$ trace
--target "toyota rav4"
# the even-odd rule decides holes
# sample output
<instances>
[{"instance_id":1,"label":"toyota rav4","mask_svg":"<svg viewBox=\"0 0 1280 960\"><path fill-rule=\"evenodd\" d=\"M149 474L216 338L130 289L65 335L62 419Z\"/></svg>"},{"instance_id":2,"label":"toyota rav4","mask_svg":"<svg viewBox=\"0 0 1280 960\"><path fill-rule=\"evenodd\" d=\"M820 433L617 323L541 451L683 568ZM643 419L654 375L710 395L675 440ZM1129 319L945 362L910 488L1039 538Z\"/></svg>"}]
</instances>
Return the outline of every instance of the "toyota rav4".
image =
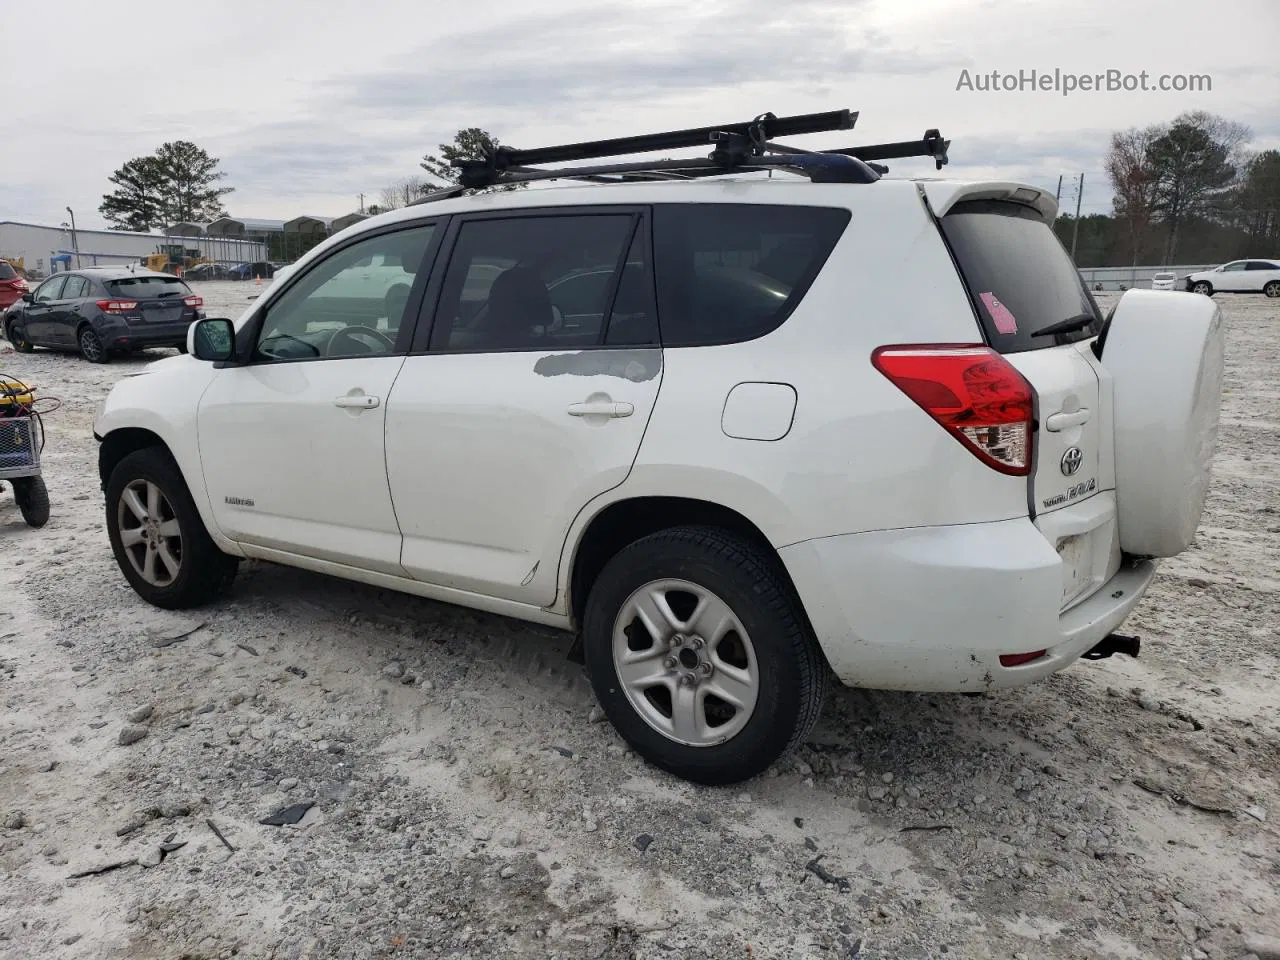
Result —
<instances>
[{"instance_id":1,"label":"toyota rav4","mask_svg":"<svg viewBox=\"0 0 1280 960\"><path fill-rule=\"evenodd\" d=\"M341 231L309 252L236 320L205 319L191 327L187 355L164 359L115 385L95 422L110 544L125 578L147 602L170 609L208 602L228 586L242 557L285 564L577 632L587 672L608 718L643 757L699 783L730 783L756 775L809 734L829 683L903 691L986 692L1028 683L1125 646L1113 635L1149 586L1158 561L1188 548L1203 511L1223 376L1222 314L1210 298L1131 289L1105 317L1054 234L1053 193L1013 182L883 179L877 158L938 154L937 141L825 152L771 149L785 121L769 116L722 132L710 160L561 169L546 176L640 181L464 195L466 187L539 178L531 152L500 150L463 171L462 185ZM625 150L548 148L547 162ZM805 175L762 178L757 171L779 167Z\"/></svg>"}]
</instances>

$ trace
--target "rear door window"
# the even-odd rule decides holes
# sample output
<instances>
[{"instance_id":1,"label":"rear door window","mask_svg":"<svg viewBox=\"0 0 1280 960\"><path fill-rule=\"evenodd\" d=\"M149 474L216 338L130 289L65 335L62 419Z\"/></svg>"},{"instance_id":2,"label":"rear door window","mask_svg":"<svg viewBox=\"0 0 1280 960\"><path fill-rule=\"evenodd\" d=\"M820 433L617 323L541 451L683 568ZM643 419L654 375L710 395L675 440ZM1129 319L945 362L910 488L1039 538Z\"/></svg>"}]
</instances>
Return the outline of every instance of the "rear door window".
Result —
<instances>
[{"instance_id":1,"label":"rear door window","mask_svg":"<svg viewBox=\"0 0 1280 960\"><path fill-rule=\"evenodd\" d=\"M1103 316L1059 239L1032 208L1008 201L976 200L957 203L941 221L941 228L969 292L989 345L1005 354L1046 348L1096 337ZM1067 334L1032 336L1044 328L1082 315L1091 318L1086 325Z\"/></svg>"},{"instance_id":2,"label":"rear door window","mask_svg":"<svg viewBox=\"0 0 1280 960\"><path fill-rule=\"evenodd\" d=\"M143 276L130 277L107 281L107 287L113 297L138 300L151 299L180 299L191 294L190 288L182 281L176 278Z\"/></svg>"},{"instance_id":3,"label":"rear door window","mask_svg":"<svg viewBox=\"0 0 1280 960\"><path fill-rule=\"evenodd\" d=\"M732 343L755 339L779 327L796 308L826 261L850 219L850 211L837 208L735 204L657 205L654 220L658 311L663 345L672 347Z\"/></svg>"},{"instance_id":4,"label":"rear door window","mask_svg":"<svg viewBox=\"0 0 1280 960\"><path fill-rule=\"evenodd\" d=\"M644 272L643 252L634 248L639 216L630 212L571 215L535 215L473 220L462 223L444 278L431 336L432 351L547 351L573 347L595 347L603 343L622 268L630 250L637 259L634 268ZM645 312L643 301L636 307L633 295L624 306L628 315Z\"/></svg>"},{"instance_id":5,"label":"rear door window","mask_svg":"<svg viewBox=\"0 0 1280 960\"><path fill-rule=\"evenodd\" d=\"M87 296L87 291L88 285L86 279L80 276L72 276L67 278L66 283L61 295L60 299L67 300L80 299Z\"/></svg>"}]
</instances>

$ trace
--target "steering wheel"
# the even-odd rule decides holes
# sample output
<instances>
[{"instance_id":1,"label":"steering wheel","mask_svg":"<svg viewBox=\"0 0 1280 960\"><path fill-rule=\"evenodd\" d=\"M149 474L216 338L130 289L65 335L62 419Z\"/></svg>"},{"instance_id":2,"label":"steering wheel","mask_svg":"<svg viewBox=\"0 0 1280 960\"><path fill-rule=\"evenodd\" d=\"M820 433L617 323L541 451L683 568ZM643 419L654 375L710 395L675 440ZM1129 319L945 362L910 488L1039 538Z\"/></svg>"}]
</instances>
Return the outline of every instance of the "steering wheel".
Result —
<instances>
[{"instance_id":1,"label":"steering wheel","mask_svg":"<svg viewBox=\"0 0 1280 960\"><path fill-rule=\"evenodd\" d=\"M379 331L369 327L360 325L354 325L337 329L327 342L324 352L324 356L344 355L335 350L335 345L343 338L349 339L352 344L358 345L358 349L353 352L357 355L366 354L376 354L382 352L390 352L394 350L395 342ZM368 339L373 340L382 347L370 347Z\"/></svg>"}]
</instances>

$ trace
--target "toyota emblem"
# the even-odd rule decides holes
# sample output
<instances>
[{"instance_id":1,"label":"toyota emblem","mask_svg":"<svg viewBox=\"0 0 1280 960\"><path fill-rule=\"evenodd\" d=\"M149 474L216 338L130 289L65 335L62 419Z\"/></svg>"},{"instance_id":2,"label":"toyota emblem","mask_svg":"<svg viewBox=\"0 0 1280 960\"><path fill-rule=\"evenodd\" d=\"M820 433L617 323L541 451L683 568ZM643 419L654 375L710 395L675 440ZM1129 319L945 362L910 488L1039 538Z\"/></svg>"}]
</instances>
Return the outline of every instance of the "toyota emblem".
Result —
<instances>
[{"instance_id":1,"label":"toyota emblem","mask_svg":"<svg viewBox=\"0 0 1280 960\"><path fill-rule=\"evenodd\" d=\"M1060 462L1060 468L1063 475L1068 476L1072 476L1080 469L1083 459L1082 451L1077 447L1073 446L1064 452Z\"/></svg>"}]
</instances>

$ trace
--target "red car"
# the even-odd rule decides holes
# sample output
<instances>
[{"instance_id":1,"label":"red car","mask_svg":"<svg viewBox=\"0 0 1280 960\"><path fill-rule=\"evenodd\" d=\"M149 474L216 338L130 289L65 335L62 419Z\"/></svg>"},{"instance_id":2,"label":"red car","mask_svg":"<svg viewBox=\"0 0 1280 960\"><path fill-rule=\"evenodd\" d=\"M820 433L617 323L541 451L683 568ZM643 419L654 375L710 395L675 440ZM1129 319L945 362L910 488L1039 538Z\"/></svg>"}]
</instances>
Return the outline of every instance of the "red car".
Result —
<instances>
[{"instance_id":1,"label":"red car","mask_svg":"<svg viewBox=\"0 0 1280 960\"><path fill-rule=\"evenodd\" d=\"M28 284L8 261L0 260L0 313L20 299L29 289Z\"/></svg>"}]
</instances>

